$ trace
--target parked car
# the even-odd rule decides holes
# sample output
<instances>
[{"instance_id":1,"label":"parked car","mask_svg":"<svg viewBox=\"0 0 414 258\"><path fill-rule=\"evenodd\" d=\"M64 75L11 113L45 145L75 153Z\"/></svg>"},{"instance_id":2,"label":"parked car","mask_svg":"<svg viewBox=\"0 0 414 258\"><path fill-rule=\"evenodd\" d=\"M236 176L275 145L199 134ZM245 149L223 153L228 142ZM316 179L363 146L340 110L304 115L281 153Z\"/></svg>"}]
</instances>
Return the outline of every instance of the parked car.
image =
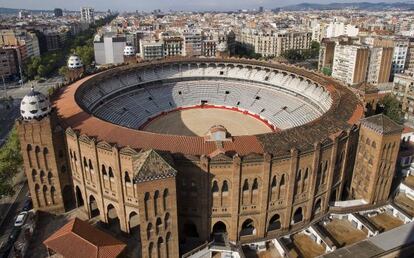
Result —
<instances>
[{"instance_id":1,"label":"parked car","mask_svg":"<svg viewBox=\"0 0 414 258\"><path fill-rule=\"evenodd\" d=\"M32 203L31 199L26 199L26 201L25 201L22 209L23 211L27 211L31 210L33 206L32 207Z\"/></svg>"},{"instance_id":2,"label":"parked car","mask_svg":"<svg viewBox=\"0 0 414 258\"><path fill-rule=\"evenodd\" d=\"M15 222L14 226L17 227L21 227L25 223L28 213L27 211L24 211L20 213L17 217L15 221Z\"/></svg>"}]
</instances>

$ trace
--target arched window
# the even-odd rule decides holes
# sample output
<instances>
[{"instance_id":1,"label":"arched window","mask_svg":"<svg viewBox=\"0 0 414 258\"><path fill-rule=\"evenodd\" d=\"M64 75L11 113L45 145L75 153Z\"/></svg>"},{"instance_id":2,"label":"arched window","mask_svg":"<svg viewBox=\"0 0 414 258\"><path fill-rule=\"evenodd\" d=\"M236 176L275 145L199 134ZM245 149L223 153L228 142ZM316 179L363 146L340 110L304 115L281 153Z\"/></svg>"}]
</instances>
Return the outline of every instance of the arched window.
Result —
<instances>
[{"instance_id":1,"label":"arched window","mask_svg":"<svg viewBox=\"0 0 414 258\"><path fill-rule=\"evenodd\" d=\"M43 188L43 196L45 205L48 206L49 204L47 196L48 196L48 189L46 185L44 185Z\"/></svg>"},{"instance_id":2,"label":"arched window","mask_svg":"<svg viewBox=\"0 0 414 258\"><path fill-rule=\"evenodd\" d=\"M51 201L53 205L55 204L56 192L55 187L52 186L50 192L51 190Z\"/></svg>"},{"instance_id":3,"label":"arched window","mask_svg":"<svg viewBox=\"0 0 414 258\"><path fill-rule=\"evenodd\" d=\"M39 158L40 148L41 147L37 146L35 148L35 156L38 168L40 168L40 163Z\"/></svg>"},{"instance_id":4,"label":"arched window","mask_svg":"<svg viewBox=\"0 0 414 258\"><path fill-rule=\"evenodd\" d=\"M166 230L170 225L171 222L170 215L168 212L165 214L164 221L164 225Z\"/></svg>"},{"instance_id":5,"label":"arched window","mask_svg":"<svg viewBox=\"0 0 414 258\"><path fill-rule=\"evenodd\" d=\"M148 248L148 256L149 258L153 258L153 254L152 256L153 252L154 246L153 242L150 242Z\"/></svg>"},{"instance_id":6,"label":"arched window","mask_svg":"<svg viewBox=\"0 0 414 258\"><path fill-rule=\"evenodd\" d=\"M164 211L168 209L168 195L169 197L168 189L165 189L163 195L163 205Z\"/></svg>"},{"instance_id":7,"label":"arched window","mask_svg":"<svg viewBox=\"0 0 414 258\"><path fill-rule=\"evenodd\" d=\"M89 169L92 170L93 170L93 167L91 159L89 159Z\"/></svg>"},{"instance_id":8,"label":"arched window","mask_svg":"<svg viewBox=\"0 0 414 258\"><path fill-rule=\"evenodd\" d=\"M256 177L253 182L252 188L253 192L254 190L258 190L258 181Z\"/></svg>"},{"instance_id":9,"label":"arched window","mask_svg":"<svg viewBox=\"0 0 414 258\"><path fill-rule=\"evenodd\" d=\"M217 181L213 181L212 192L213 193L215 193L219 191L219 189Z\"/></svg>"},{"instance_id":10,"label":"arched window","mask_svg":"<svg viewBox=\"0 0 414 258\"><path fill-rule=\"evenodd\" d=\"M222 188L222 192L228 192L229 189L228 184L226 180L224 180L223 183Z\"/></svg>"},{"instance_id":11,"label":"arched window","mask_svg":"<svg viewBox=\"0 0 414 258\"><path fill-rule=\"evenodd\" d=\"M147 239L149 240L151 237L153 229L152 227L152 223L149 223L147 226Z\"/></svg>"},{"instance_id":12,"label":"arched window","mask_svg":"<svg viewBox=\"0 0 414 258\"><path fill-rule=\"evenodd\" d=\"M243 191L248 191L249 190L249 186L248 179L245 179L243 186Z\"/></svg>"},{"instance_id":13,"label":"arched window","mask_svg":"<svg viewBox=\"0 0 414 258\"><path fill-rule=\"evenodd\" d=\"M48 183L51 184L53 183L53 174L50 172L48 172Z\"/></svg>"},{"instance_id":14,"label":"arched window","mask_svg":"<svg viewBox=\"0 0 414 258\"><path fill-rule=\"evenodd\" d=\"M298 181L302 180L301 179L302 174L301 176L302 172L301 169L300 169L297 174L296 179Z\"/></svg>"},{"instance_id":15,"label":"arched window","mask_svg":"<svg viewBox=\"0 0 414 258\"><path fill-rule=\"evenodd\" d=\"M102 165L101 169L102 173L103 176L107 176L107 173L105 165Z\"/></svg>"},{"instance_id":16,"label":"arched window","mask_svg":"<svg viewBox=\"0 0 414 258\"><path fill-rule=\"evenodd\" d=\"M285 184L285 176L286 175L282 174L280 182L280 187L283 187Z\"/></svg>"},{"instance_id":17,"label":"arched window","mask_svg":"<svg viewBox=\"0 0 414 258\"><path fill-rule=\"evenodd\" d=\"M32 171L32 179L34 183L36 181L37 173L37 172L34 168Z\"/></svg>"},{"instance_id":18,"label":"arched window","mask_svg":"<svg viewBox=\"0 0 414 258\"><path fill-rule=\"evenodd\" d=\"M145 216L148 221L149 216L148 215L149 204L150 194L147 192L146 191L144 198L144 202Z\"/></svg>"},{"instance_id":19,"label":"arched window","mask_svg":"<svg viewBox=\"0 0 414 258\"><path fill-rule=\"evenodd\" d=\"M112 167L109 167L109 171L108 174L110 178L114 178L114 173L113 175Z\"/></svg>"},{"instance_id":20,"label":"arched window","mask_svg":"<svg viewBox=\"0 0 414 258\"><path fill-rule=\"evenodd\" d=\"M162 250L164 242L162 237L159 237L157 243L157 251L158 257L163 257L163 253Z\"/></svg>"},{"instance_id":21,"label":"arched window","mask_svg":"<svg viewBox=\"0 0 414 258\"><path fill-rule=\"evenodd\" d=\"M88 164L86 159L84 156L83 159L84 168L88 168Z\"/></svg>"},{"instance_id":22,"label":"arched window","mask_svg":"<svg viewBox=\"0 0 414 258\"><path fill-rule=\"evenodd\" d=\"M156 223L156 234L159 234L162 228L162 220L159 218L157 218Z\"/></svg>"},{"instance_id":23,"label":"arched window","mask_svg":"<svg viewBox=\"0 0 414 258\"><path fill-rule=\"evenodd\" d=\"M128 171L125 171L125 182L127 183L131 183L131 179L130 179Z\"/></svg>"},{"instance_id":24,"label":"arched window","mask_svg":"<svg viewBox=\"0 0 414 258\"><path fill-rule=\"evenodd\" d=\"M157 215L158 213L158 206L159 192L157 189L154 194L154 214Z\"/></svg>"},{"instance_id":25,"label":"arched window","mask_svg":"<svg viewBox=\"0 0 414 258\"><path fill-rule=\"evenodd\" d=\"M27 153L29 164L30 168L31 167L33 166L32 161L31 153L32 149L32 148L31 144L28 144L27 147Z\"/></svg>"},{"instance_id":26,"label":"arched window","mask_svg":"<svg viewBox=\"0 0 414 258\"><path fill-rule=\"evenodd\" d=\"M277 186L277 183L276 176L273 176L271 184L271 190L275 190Z\"/></svg>"},{"instance_id":27,"label":"arched window","mask_svg":"<svg viewBox=\"0 0 414 258\"><path fill-rule=\"evenodd\" d=\"M309 168L306 168L304 176L304 180L307 180L308 178Z\"/></svg>"},{"instance_id":28,"label":"arched window","mask_svg":"<svg viewBox=\"0 0 414 258\"><path fill-rule=\"evenodd\" d=\"M43 170L41 170L40 173L40 180L43 185L45 178L45 174Z\"/></svg>"}]
</instances>

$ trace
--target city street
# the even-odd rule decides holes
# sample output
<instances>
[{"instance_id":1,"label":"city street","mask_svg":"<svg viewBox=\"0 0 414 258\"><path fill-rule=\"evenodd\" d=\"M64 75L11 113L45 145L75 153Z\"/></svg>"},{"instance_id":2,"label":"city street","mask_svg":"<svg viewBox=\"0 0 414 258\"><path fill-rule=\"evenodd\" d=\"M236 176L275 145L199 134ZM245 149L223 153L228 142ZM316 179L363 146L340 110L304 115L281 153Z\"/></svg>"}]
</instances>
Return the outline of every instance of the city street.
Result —
<instances>
[{"instance_id":1,"label":"city street","mask_svg":"<svg viewBox=\"0 0 414 258\"><path fill-rule=\"evenodd\" d=\"M22 182L21 184L16 186L17 195L14 203L9 206L11 204L6 202L4 203L0 199L0 216L5 216L4 220L0 220L1 224L0 225L0 247L6 244L14 226L14 222L16 217L21 210L27 197L28 190L28 186L26 182ZM13 196L12 198L6 198L9 200L13 200ZM8 210L9 209L7 214L2 214ZM20 188L22 183L24 185Z\"/></svg>"},{"instance_id":2,"label":"city street","mask_svg":"<svg viewBox=\"0 0 414 258\"><path fill-rule=\"evenodd\" d=\"M38 91L43 92L41 93L47 94L47 90L51 87L55 86L57 82L58 83L62 83L63 81L63 77L59 76L58 76L47 79L45 82L39 83L36 81L29 81L23 84L22 86L18 85L6 85L7 89L7 94L5 91L3 85L1 85L0 96L3 97L7 97L11 96L16 99L20 99L24 97L29 91L32 86Z\"/></svg>"}]
</instances>

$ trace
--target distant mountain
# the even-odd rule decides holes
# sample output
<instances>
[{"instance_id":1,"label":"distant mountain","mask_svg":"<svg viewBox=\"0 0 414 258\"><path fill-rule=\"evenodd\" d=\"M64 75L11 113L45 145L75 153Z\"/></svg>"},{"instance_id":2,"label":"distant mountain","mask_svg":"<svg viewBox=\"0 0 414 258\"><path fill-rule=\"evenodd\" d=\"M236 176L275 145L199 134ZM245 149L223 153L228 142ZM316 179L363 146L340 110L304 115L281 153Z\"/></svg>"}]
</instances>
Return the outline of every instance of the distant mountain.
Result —
<instances>
[{"instance_id":1,"label":"distant mountain","mask_svg":"<svg viewBox=\"0 0 414 258\"><path fill-rule=\"evenodd\" d=\"M0 7L0 14L16 14L20 12L18 11L24 10L22 9L8 8ZM24 9L30 13L35 13L33 14L44 12L42 13L49 12L54 12L51 10L28 10Z\"/></svg>"},{"instance_id":2,"label":"distant mountain","mask_svg":"<svg viewBox=\"0 0 414 258\"><path fill-rule=\"evenodd\" d=\"M294 11L318 10L327 10L350 9L368 10L372 11L377 10L379 11L384 10L390 10L394 9L403 10L414 10L414 2L399 2L391 3L381 2L377 3L363 2L354 2L352 3L334 3L324 4L304 3L293 5L291 5L280 8L281 10Z\"/></svg>"}]
</instances>

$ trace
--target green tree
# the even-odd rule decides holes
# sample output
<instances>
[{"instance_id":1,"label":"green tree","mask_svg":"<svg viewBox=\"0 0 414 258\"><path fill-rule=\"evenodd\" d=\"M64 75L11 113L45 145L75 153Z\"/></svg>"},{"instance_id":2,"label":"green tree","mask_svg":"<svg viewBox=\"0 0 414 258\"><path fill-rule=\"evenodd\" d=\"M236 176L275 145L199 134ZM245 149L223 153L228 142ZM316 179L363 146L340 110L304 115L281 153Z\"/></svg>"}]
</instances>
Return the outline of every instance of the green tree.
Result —
<instances>
[{"instance_id":1,"label":"green tree","mask_svg":"<svg viewBox=\"0 0 414 258\"><path fill-rule=\"evenodd\" d=\"M327 67L323 67L322 69L322 73L328 76L331 76L332 74L332 70L331 69Z\"/></svg>"},{"instance_id":2,"label":"green tree","mask_svg":"<svg viewBox=\"0 0 414 258\"><path fill-rule=\"evenodd\" d=\"M39 65L38 69L37 70L37 75L41 77L42 77L46 76L47 72L47 67L43 65Z\"/></svg>"},{"instance_id":3,"label":"green tree","mask_svg":"<svg viewBox=\"0 0 414 258\"><path fill-rule=\"evenodd\" d=\"M22 157L20 151L20 145L17 131L14 127L9 135L7 140L5 144L0 148L0 196L5 195L12 195L14 192L12 180L13 178L19 170L22 164Z\"/></svg>"},{"instance_id":4,"label":"green tree","mask_svg":"<svg viewBox=\"0 0 414 258\"><path fill-rule=\"evenodd\" d=\"M400 124L404 123L403 122L403 113L401 107L401 103L393 95L389 94L384 97L379 103L379 109L378 107L376 113L383 113L394 121Z\"/></svg>"},{"instance_id":5,"label":"green tree","mask_svg":"<svg viewBox=\"0 0 414 258\"><path fill-rule=\"evenodd\" d=\"M64 66L60 67L58 71L59 75L64 76L62 77L66 77L68 73L68 68L67 66Z\"/></svg>"}]
</instances>

